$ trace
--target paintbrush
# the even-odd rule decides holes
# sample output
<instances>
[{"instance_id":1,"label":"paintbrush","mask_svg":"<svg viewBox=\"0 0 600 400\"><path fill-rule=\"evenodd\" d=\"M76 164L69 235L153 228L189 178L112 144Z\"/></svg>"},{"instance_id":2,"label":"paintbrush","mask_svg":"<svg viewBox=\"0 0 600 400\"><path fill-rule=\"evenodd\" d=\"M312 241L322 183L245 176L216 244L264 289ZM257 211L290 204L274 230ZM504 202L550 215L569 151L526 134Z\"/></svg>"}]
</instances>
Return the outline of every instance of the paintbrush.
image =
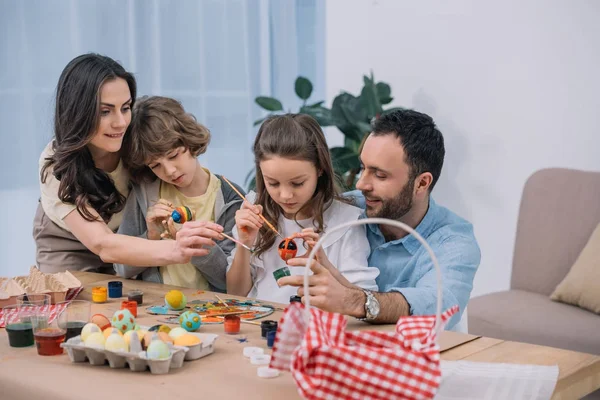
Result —
<instances>
[{"instance_id":1,"label":"paintbrush","mask_svg":"<svg viewBox=\"0 0 600 400\"><path fill-rule=\"evenodd\" d=\"M252 253L254 253L254 250L241 242L228 235L224 233L221 233L221 235L222 235L228 239L240 245L251 252Z\"/></svg>"},{"instance_id":2,"label":"paintbrush","mask_svg":"<svg viewBox=\"0 0 600 400\"><path fill-rule=\"evenodd\" d=\"M221 303L227 308L231 307L222 299L217 295L215 293L215 297L219 300L218 301Z\"/></svg>"},{"instance_id":3,"label":"paintbrush","mask_svg":"<svg viewBox=\"0 0 600 400\"><path fill-rule=\"evenodd\" d=\"M258 214L259 217L267 224L269 228L279 236L282 238L284 238L277 230L262 214ZM223 175L222 177L237 194L245 201L247 201L247 200L243 194L225 177Z\"/></svg>"}]
</instances>

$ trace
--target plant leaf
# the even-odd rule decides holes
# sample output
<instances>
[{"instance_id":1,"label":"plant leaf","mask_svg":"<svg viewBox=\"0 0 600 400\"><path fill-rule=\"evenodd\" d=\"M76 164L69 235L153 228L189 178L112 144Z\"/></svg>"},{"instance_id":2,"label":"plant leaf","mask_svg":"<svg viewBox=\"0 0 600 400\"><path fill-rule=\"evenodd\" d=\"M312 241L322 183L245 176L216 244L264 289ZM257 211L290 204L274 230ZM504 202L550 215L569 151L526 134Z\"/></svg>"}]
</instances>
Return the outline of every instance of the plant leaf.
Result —
<instances>
[{"instance_id":1,"label":"plant leaf","mask_svg":"<svg viewBox=\"0 0 600 400\"><path fill-rule=\"evenodd\" d=\"M342 174L349 170L354 169L360 169L360 164L358 154L353 150L347 147L334 147L330 149L330 151L334 168L341 174Z\"/></svg>"},{"instance_id":2,"label":"plant leaf","mask_svg":"<svg viewBox=\"0 0 600 400\"><path fill-rule=\"evenodd\" d=\"M253 126L256 126L260 124L264 121L270 116L273 114L269 114L263 118L259 119L255 121L254 120Z\"/></svg>"},{"instance_id":3,"label":"plant leaf","mask_svg":"<svg viewBox=\"0 0 600 400\"><path fill-rule=\"evenodd\" d=\"M307 114L315 118L319 125L323 127L330 126L334 125L332 114L330 110L326 108L319 105L320 106L305 106L301 107L299 112L302 113Z\"/></svg>"},{"instance_id":4,"label":"plant leaf","mask_svg":"<svg viewBox=\"0 0 600 400\"><path fill-rule=\"evenodd\" d=\"M261 107L269 111L279 111L283 110L283 107L280 101L274 98L270 97L262 96L260 96L255 99L255 102Z\"/></svg>"},{"instance_id":5,"label":"plant leaf","mask_svg":"<svg viewBox=\"0 0 600 400\"><path fill-rule=\"evenodd\" d=\"M376 89L377 95L381 104L387 104L392 101L391 93L391 89L389 85L383 82L378 82L376 85Z\"/></svg>"},{"instance_id":6,"label":"plant leaf","mask_svg":"<svg viewBox=\"0 0 600 400\"><path fill-rule=\"evenodd\" d=\"M309 105L306 106L308 107L317 107L321 106L324 102L325 101L319 101L319 102Z\"/></svg>"},{"instance_id":7,"label":"plant leaf","mask_svg":"<svg viewBox=\"0 0 600 400\"><path fill-rule=\"evenodd\" d=\"M377 92L376 87L371 80L362 88L360 99L364 108L365 108L367 116L369 120L375 117L381 113L382 109ZM364 81L367 82L367 79Z\"/></svg>"},{"instance_id":8,"label":"plant leaf","mask_svg":"<svg viewBox=\"0 0 600 400\"><path fill-rule=\"evenodd\" d=\"M310 80L304 77L300 76L295 80L295 92L297 96L303 100L307 100L310 96L313 90L313 86Z\"/></svg>"}]
</instances>

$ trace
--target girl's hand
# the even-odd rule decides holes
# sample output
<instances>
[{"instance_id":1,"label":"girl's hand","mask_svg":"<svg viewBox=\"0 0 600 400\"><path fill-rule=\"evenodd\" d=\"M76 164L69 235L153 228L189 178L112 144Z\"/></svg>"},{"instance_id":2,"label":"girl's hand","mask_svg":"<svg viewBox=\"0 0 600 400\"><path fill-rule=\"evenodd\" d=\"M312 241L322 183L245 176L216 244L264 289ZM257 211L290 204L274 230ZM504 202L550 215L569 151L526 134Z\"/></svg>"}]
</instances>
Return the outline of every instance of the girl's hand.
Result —
<instances>
[{"instance_id":1,"label":"girl's hand","mask_svg":"<svg viewBox=\"0 0 600 400\"><path fill-rule=\"evenodd\" d=\"M165 229L164 223L169 219L174 208L172 203L164 199L159 199L155 204L149 207L146 217L147 231L147 237L151 240L160 240Z\"/></svg>"},{"instance_id":2,"label":"girl's hand","mask_svg":"<svg viewBox=\"0 0 600 400\"><path fill-rule=\"evenodd\" d=\"M175 239L178 231L175 225L173 218L171 216L167 219L162 221L163 223L163 231L160 236L163 239Z\"/></svg>"},{"instance_id":3,"label":"girl's hand","mask_svg":"<svg viewBox=\"0 0 600 400\"><path fill-rule=\"evenodd\" d=\"M248 202L244 201L241 208L236 213L235 218L239 240L244 244L250 247L253 247L257 237L259 230L262 226L263 222L259 215L262 211L262 206L258 205L253 205Z\"/></svg>"},{"instance_id":4,"label":"girl's hand","mask_svg":"<svg viewBox=\"0 0 600 400\"><path fill-rule=\"evenodd\" d=\"M294 235L295 238L303 239L307 252L303 255L296 258L307 258L315 246L321 235L315 232L313 228L306 228L299 232ZM317 252L315 258L319 263L328 268L335 268L328 259L326 255L322 246L321 246Z\"/></svg>"}]
</instances>

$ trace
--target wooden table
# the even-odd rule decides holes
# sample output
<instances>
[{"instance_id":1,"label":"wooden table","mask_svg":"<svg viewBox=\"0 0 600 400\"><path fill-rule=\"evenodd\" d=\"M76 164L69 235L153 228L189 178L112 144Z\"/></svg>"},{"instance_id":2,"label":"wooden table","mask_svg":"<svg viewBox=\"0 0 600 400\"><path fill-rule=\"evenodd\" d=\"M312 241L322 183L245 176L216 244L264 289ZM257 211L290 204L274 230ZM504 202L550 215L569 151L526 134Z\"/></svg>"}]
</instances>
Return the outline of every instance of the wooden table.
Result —
<instances>
[{"instance_id":1,"label":"wooden table","mask_svg":"<svg viewBox=\"0 0 600 400\"><path fill-rule=\"evenodd\" d=\"M251 365L242 355L244 346L256 346L266 348L266 341L260 337L260 326L243 324L240 335L224 335L223 325L204 325L200 331L220 334L216 342L214 354L202 359L185 363L183 368L173 371L166 375L154 375L94 366L87 364L71 364L67 356L43 357L37 355L35 348L16 349L8 346L8 339L4 329L0 329L0 398L9 400L18 399L103 399L115 397L137 399L176 399L221 398L246 400L272 398L299 398L295 385L289 373L282 373L280 377L269 380L262 380L256 376L256 366ZM443 359L524 364L559 365L559 376L553 399L577 399L600 388L600 357L587 354L546 347L444 331L440 338ZM91 300L91 287L99 285L105 286L109 280L123 280L123 294L133 289L144 290L144 304L138 311L138 322L143 325L154 325L159 317L147 315L144 310L147 305L162 303L165 293L173 287L145 282L120 279L106 275L89 273L75 273L85 288L78 298ZM120 299L110 299L106 304L92 304L92 313L102 313L110 317L112 313L120 308ZM349 329L370 329L393 330L393 325L375 326L349 319ZM189 299L215 299L212 293L183 289ZM279 311L267 318L277 320L282 315ZM243 335L248 340L242 344L238 339Z\"/></svg>"}]
</instances>

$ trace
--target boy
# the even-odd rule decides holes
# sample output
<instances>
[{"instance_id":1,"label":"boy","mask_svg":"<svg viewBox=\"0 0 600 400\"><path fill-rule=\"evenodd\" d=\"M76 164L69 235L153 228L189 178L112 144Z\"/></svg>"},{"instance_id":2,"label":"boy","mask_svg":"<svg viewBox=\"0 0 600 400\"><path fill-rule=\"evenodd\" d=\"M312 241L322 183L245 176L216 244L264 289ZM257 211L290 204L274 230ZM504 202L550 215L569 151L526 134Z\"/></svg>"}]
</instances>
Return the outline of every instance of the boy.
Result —
<instances>
[{"instance_id":1,"label":"boy","mask_svg":"<svg viewBox=\"0 0 600 400\"><path fill-rule=\"evenodd\" d=\"M235 222L235 214L242 204L242 199L218 176L201 166L196 157L205 152L210 140L210 132L191 115L187 113L179 102L170 98L155 96L141 98L136 102L129 131L125 137L122 150L124 164L130 173L134 184L126 204L123 220L117 233L146 237L151 240L173 239L177 231L171 215L175 207L188 206L197 220L212 222L222 226L224 233L230 234ZM142 268L115 264L115 270L119 276L130 278L137 275L139 279L190 288L226 292L226 276L227 258L234 246L230 240L223 239L210 248L210 254L203 257L193 257L189 264Z\"/></svg>"}]
</instances>

